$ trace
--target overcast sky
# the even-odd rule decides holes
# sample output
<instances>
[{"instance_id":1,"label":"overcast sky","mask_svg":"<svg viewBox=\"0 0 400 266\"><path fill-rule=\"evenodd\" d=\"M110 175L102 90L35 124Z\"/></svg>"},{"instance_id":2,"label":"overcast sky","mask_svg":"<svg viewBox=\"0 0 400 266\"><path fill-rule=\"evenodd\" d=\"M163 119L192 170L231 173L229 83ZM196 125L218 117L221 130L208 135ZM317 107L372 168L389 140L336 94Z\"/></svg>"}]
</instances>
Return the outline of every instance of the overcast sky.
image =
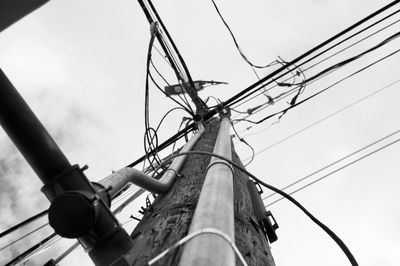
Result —
<instances>
[{"instance_id":1,"label":"overcast sky","mask_svg":"<svg viewBox=\"0 0 400 266\"><path fill-rule=\"evenodd\" d=\"M47 128L71 162L90 166L87 175L92 180L98 180L143 155L145 67L149 37L149 26L138 3L134 1L106 1L102 0L72 1L54 0L0 34L0 66ZM295 197L317 217L324 222L344 240L361 265L399 265L400 183L398 179L400 144L395 144L297 193ZM216 1L247 57L256 64L267 64L280 57L289 61L391 1L355 0L338 0L270 1L255 0L251 1ZM400 82L276 146L257 155L247 169L266 182L278 187L282 187L372 142L400 129L399 112ZM201 97L213 96L224 100L255 82L257 78L238 53L229 34L213 8L211 1L153 1L186 61L194 79L225 81L230 84L210 87L199 93ZM279 123L272 125L274 119L246 130L251 124L239 123L237 129L257 152L400 78L399 54L390 58L287 113ZM348 265L345 256L329 237L289 202L282 201L270 207L280 226L277 232L279 240L272 244L272 252L277 265ZM48 207L49 203L40 191L41 183L10 141L4 131L0 130L0 231ZM379 50L307 87L301 97L306 97L331 84L337 80L399 48L400 40L395 40ZM340 60L361 52L400 30L397 24L310 72L308 76ZM159 120L174 104L152 87L150 98L150 123L155 127ZM0 265L51 232L48 228L10 249L0 251ZM177 131L182 117L187 114L178 111L168 118L158 134L161 142ZM63 261L62 265L92 265L86 254L80 249ZM173 73L163 59L154 51L154 61L171 83L176 82ZM52 248L32 258L31 265L43 263L47 259L60 253L60 249ZM251 156L251 150L241 143L234 144L242 160ZM127 221L130 213L137 213L136 205L120 216L121 222ZM251 102L237 108L242 111L255 106L259 102ZM398 138L399 134L368 150L370 151ZM272 112L267 108L254 119L265 116ZM1 247L14 238L0 239ZM261 77L272 70L259 70ZM316 176L313 180L349 161ZM62 240L58 244L65 247L69 245ZM45 217L31 228L46 221ZM134 221L127 230L131 232Z\"/></svg>"}]
</instances>

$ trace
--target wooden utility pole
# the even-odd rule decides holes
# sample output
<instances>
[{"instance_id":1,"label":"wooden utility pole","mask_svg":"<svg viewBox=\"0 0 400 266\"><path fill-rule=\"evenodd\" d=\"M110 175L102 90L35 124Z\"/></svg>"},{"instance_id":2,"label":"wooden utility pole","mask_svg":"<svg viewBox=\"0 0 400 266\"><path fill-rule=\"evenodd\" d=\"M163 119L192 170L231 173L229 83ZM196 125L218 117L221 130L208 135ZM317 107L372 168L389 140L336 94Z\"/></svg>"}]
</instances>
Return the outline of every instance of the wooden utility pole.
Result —
<instances>
[{"instance_id":1,"label":"wooden utility pole","mask_svg":"<svg viewBox=\"0 0 400 266\"><path fill-rule=\"evenodd\" d=\"M172 187L167 193L158 195L151 207L145 212L144 216L131 235L137 251L133 265L147 265L148 261L152 259L165 250L169 248L188 234L199 197L211 158L205 155L189 155L181 172L181 177L177 179ZM266 236L256 219L247 186L248 177L239 171L234 170L233 179L233 194L235 243L248 265L265 265L270 266L275 265ZM220 122L218 118L205 123L205 132L192 151L200 151L213 152L219 129ZM180 245L154 264L156 265L179 265L184 245ZM232 158L234 162L241 164L240 160L232 146ZM241 265L240 261L236 257L236 265Z\"/></svg>"}]
</instances>

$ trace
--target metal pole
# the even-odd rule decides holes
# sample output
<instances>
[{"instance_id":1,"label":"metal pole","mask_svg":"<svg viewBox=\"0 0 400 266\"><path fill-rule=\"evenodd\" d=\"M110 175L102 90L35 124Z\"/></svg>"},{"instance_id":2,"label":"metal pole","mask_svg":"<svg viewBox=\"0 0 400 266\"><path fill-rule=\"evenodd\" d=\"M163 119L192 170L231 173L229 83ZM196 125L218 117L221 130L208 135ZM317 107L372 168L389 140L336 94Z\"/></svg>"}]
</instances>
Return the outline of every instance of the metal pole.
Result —
<instances>
[{"instance_id":1,"label":"metal pole","mask_svg":"<svg viewBox=\"0 0 400 266\"><path fill-rule=\"evenodd\" d=\"M129 236L109 209L107 203L101 196L104 192L97 191L78 166L72 166L63 153L38 119L5 75L0 68L0 123L20 151L44 184L42 190L51 202L49 213L49 222L59 236L70 238L78 238L96 265L108 265L119 259L131 249L133 245Z\"/></svg>"},{"instance_id":2,"label":"metal pole","mask_svg":"<svg viewBox=\"0 0 400 266\"><path fill-rule=\"evenodd\" d=\"M44 183L50 180L66 169L71 166L69 162L58 146L29 107L0 68L0 123L6 132L28 162L39 177Z\"/></svg>"},{"instance_id":3,"label":"metal pole","mask_svg":"<svg viewBox=\"0 0 400 266\"><path fill-rule=\"evenodd\" d=\"M229 237L231 241L235 241L234 219L233 196L233 171L231 166L224 161L213 157L210 162L202 189L192 222L190 227L189 234L194 233L206 228L216 229L224 233ZM218 236L209 234L200 234L187 243L184 249L180 262L180 266L193 265L199 266L222 265L235 265L235 254L229 243L225 240ZM226 116L221 119L219 132L213 152L231 160L231 141L229 133L230 122Z\"/></svg>"}]
</instances>

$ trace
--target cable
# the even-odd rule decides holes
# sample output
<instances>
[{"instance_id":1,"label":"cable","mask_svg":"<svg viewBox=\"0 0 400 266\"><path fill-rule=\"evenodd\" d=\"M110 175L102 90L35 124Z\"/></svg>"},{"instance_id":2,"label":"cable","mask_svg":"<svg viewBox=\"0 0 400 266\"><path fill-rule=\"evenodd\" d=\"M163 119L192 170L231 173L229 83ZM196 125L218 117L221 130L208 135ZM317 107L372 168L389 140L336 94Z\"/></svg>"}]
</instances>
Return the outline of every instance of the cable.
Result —
<instances>
[{"instance_id":1,"label":"cable","mask_svg":"<svg viewBox=\"0 0 400 266\"><path fill-rule=\"evenodd\" d=\"M42 217L49 212L47 211L49 210L45 210L25 220L10 228L6 230L1 233L0 234L0 238L1 238L31 223Z\"/></svg>"},{"instance_id":2,"label":"cable","mask_svg":"<svg viewBox=\"0 0 400 266\"><path fill-rule=\"evenodd\" d=\"M168 161L174 159L175 157L189 155L199 154L211 156L216 157L225 161L229 163L233 166L259 183L265 187L279 194L287 199L291 202L306 214L309 218L329 235L336 243L342 250L346 256L353 266L359 265L351 252L341 239L328 227L311 214L311 213L296 200L285 192L275 187L264 182L249 172L244 168L232 161L220 155L209 152L201 151L191 151L189 152L181 152L178 154L171 155ZM163 164L167 163L166 160Z\"/></svg>"},{"instance_id":3,"label":"cable","mask_svg":"<svg viewBox=\"0 0 400 266\"><path fill-rule=\"evenodd\" d=\"M234 242L227 234L220 230L213 228L203 228L199 230L189 234L168 248L152 259L148 261L148 265L152 265L163 257L170 252L194 238L200 235L205 234L213 234L219 236L229 244L236 254L241 262L243 266L248 266L248 265L240 252Z\"/></svg>"},{"instance_id":4,"label":"cable","mask_svg":"<svg viewBox=\"0 0 400 266\"><path fill-rule=\"evenodd\" d=\"M377 144L378 143L400 132L400 130L396 130L396 131L365 146L341 158L323 167L318 170L311 173L302 178L301 178L294 182L282 188L281 189L281 190L285 190L302 181L307 179L312 176L346 159L356 154L361 152L370 147ZM264 200L271 197L276 194L271 194L267 196L262 199Z\"/></svg>"},{"instance_id":5,"label":"cable","mask_svg":"<svg viewBox=\"0 0 400 266\"><path fill-rule=\"evenodd\" d=\"M232 121L231 120L231 125L233 129L235 134L239 140L245 144L251 149L252 153L252 155L249 162L247 162L244 166L246 167L247 166L253 161L255 154L254 148L245 140L241 137L239 136L234 126Z\"/></svg>"},{"instance_id":6,"label":"cable","mask_svg":"<svg viewBox=\"0 0 400 266\"><path fill-rule=\"evenodd\" d=\"M288 84L291 85L295 85L299 86L298 93L294 96L289 104L291 106L295 105L296 102L298 97L304 88L302 88L303 86L324 76L358 59L359 59L365 55L372 52L386 44L394 40L400 36L400 32L397 33L387 38L381 42L365 51L357 55L342 61L331 66L327 68L315 75L307 79L302 81L301 83L293 84ZM287 111L284 111L279 118L280 119ZM276 98L280 98L279 97L278 95L275 99L274 97L274 102L277 102ZM283 97L287 97L287 94L283 93ZM257 112L258 112L264 108L257 110ZM291 93L288 94L292 94L292 92L296 89L293 89ZM269 102L265 103L268 104ZM250 116L249 114L247 117Z\"/></svg>"},{"instance_id":7,"label":"cable","mask_svg":"<svg viewBox=\"0 0 400 266\"><path fill-rule=\"evenodd\" d=\"M225 102L225 106L229 106L234 104L243 97L247 97L253 93L255 93L251 91L256 88L267 80L270 79L286 69L287 67L296 63L310 55L325 46L359 26L383 12L387 10L400 2L399 0L392 2L371 14L364 18L342 31L316 46L288 63L285 67L281 67L266 76L235 95L233 96ZM340 42L321 52L299 65L299 67L309 61L321 55L336 46L342 42ZM217 113L216 109L210 111L206 118L210 117ZM361 32L356 33L351 36L353 37ZM278 77L279 79L282 75Z\"/></svg>"},{"instance_id":8,"label":"cable","mask_svg":"<svg viewBox=\"0 0 400 266\"><path fill-rule=\"evenodd\" d=\"M394 40L400 36L400 32L398 32L383 41L363 52L357 55L342 61L338 63L327 68L313 76L302 82L303 83L307 83L321 76L326 73L328 73L333 70L337 68L339 68L352 62L362 57L367 54L372 52L390 42ZM302 84L298 84L296 85L300 85Z\"/></svg>"},{"instance_id":9,"label":"cable","mask_svg":"<svg viewBox=\"0 0 400 266\"><path fill-rule=\"evenodd\" d=\"M400 21L400 19L399 19L387 25L382 28L379 29L365 37L355 42L348 46L333 54L329 56L310 66L303 70L305 72L318 65L333 57L358 44L370 38L375 35L392 26ZM264 91L269 91L270 90L278 86L277 84L276 84L266 90L263 91L238 104L235 108L236 108L253 99L259 96L264 94ZM384 18L367 27L368 28L382 21L387 19L395 14L397 14L400 10L397 10ZM285 82L290 79L290 77L286 79L282 82Z\"/></svg>"},{"instance_id":10,"label":"cable","mask_svg":"<svg viewBox=\"0 0 400 266\"><path fill-rule=\"evenodd\" d=\"M38 231L48 225L50 224L48 223L46 223L42 225L27 233L13 241L4 246L0 248L0 252L1 251L7 248L20 241L24 239L30 235Z\"/></svg>"},{"instance_id":11,"label":"cable","mask_svg":"<svg viewBox=\"0 0 400 266\"><path fill-rule=\"evenodd\" d=\"M349 104L330 114L307 126L297 131L278 141L256 152L255 155L257 155L266 151L286 141L307 130L324 121L329 119L350 108L357 104L362 102L395 85L399 83L400 79L399 79L363 97ZM263 131L262 129L261 131L251 134L246 135L244 136L249 136L257 134ZM245 158L244 161L249 159L250 158ZM268 127L264 129L264 130L270 127L269 125Z\"/></svg>"},{"instance_id":12,"label":"cable","mask_svg":"<svg viewBox=\"0 0 400 266\"><path fill-rule=\"evenodd\" d=\"M259 81L260 79L260 78L255 69L256 68L262 69L265 68L270 67L279 63L277 60L276 62L276 60L271 63L262 66L253 64L246 56L240 47L237 41L235 36L227 23L220 12L219 9L214 1L215 0L211 0L214 7L221 20L229 32L233 40L237 50L245 62L249 65Z\"/></svg>"},{"instance_id":13,"label":"cable","mask_svg":"<svg viewBox=\"0 0 400 266\"><path fill-rule=\"evenodd\" d=\"M192 113L194 112L187 108L191 108L190 105L187 107L182 104L175 99L170 95L167 94L159 85L155 80L150 71L149 70L149 75L153 83L157 88L160 91L168 98L172 100L179 105L187 112L192 116L195 115ZM169 87L170 85L163 75L159 72L160 71L156 68L151 59L150 58L150 62L152 66L156 72L164 81Z\"/></svg>"},{"instance_id":14,"label":"cable","mask_svg":"<svg viewBox=\"0 0 400 266\"><path fill-rule=\"evenodd\" d=\"M229 106L234 105L236 101L244 95L252 90L265 81L274 76L278 74L288 67L289 65L294 64L305 58L316 51L332 42L347 33L380 14L394 6L400 2L400 0L396 0L381 8L373 13L369 15L342 31L323 42L289 62L286 66L278 69L269 74L259 81L251 85L245 89L233 96L224 103L219 105L207 113L203 117L205 122L219 112L219 110L225 106ZM171 137L158 146L156 150L154 149L148 153L152 154L163 149L164 149L173 143L194 128L194 123L189 126ZM126 167L132 167L136 165L146 159L146 155L144 155L131 163ZM362 31L355 33L358 34ZM139 1L140 4L143 1ZM352 37L355 37L354 33ZM373 23L370 27L374 25ZM363 29L363 31L367 29ZM328 49L332 49L332 47ZM325 51L321 52L324 53Z\"/></svg>"},{"instance_id":15,"label":"cable","mask_svg":"<svg viewBox=\"0 0 400 266\"><path fill-rule=\"evenodd\" d=\"M359 161L368 157L392 145L400 141L400 138L383 146L357 159L352 161L337 169L303 186L287 194L291 195L308 187L315 183L324 179L335 173L336 173L345 168L354 164ZM266 207L270 206L282 200L284 198L279 198L271 203L266 205ZM298 182L296 180L295 184L301 181L300 179ZM323 170L321 169L317 171L316 172L322 171ZM327 166L322 169L324 169L328 167L329 166ZM302 178L303 181L306 178ZM342 158L338 161L343 160ZM330 165L337 163L335 162ZM311 176L312 174L308 175Z\"/></svg>"},{"instance_id":16,"label":"cable","mask_svg":"<svg viewBox=\"0 0 400 266\"><path fill-rule=\"evenodd\" d=\"M400 51L400 49L397 50L383 57L364 67L341 79L340 80L335 82L327 87L316 93L280 111L274 113L263 118L256 122L255 121L247 120L243 120L245 121L254 124L259 124L270 118L280 114L283 114L290 110L307 101L321 94L329 89L353 76L362 72L376 64L394 55Z\"/></svg>"},{"instance_id":17,"label":"cable","mask_svg":"<svg viewBox=\"0 0 400 266\"><path fill-rule=\"evenodd\" d=\"M6 262L5 266L9 266L17 264L20 261L29 256L29 255L37 250L53 239L53 238L57 236L57 234L55 233L53 233L39 242L16 257L7 263Z\"/></svg>"}]
</instances>

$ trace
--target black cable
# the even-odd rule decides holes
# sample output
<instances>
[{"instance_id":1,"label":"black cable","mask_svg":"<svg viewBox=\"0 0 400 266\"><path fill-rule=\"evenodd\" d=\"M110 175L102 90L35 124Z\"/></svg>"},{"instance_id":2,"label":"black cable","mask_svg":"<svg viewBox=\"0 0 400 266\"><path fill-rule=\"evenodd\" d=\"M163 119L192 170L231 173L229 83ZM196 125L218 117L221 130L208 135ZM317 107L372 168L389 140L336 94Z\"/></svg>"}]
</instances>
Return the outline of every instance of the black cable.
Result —
<instances>
[{"instance_id":1,"label":"black cable","mask_svg":"<svg viewBox=\"0 0 400 266\"><path fill-rule=\"evenodd\" d=\"M287 64L294 64L316 51L330 43L336 39L347 33L369 20L375 17L381 13L389 9L400 2L400 0L397 0L392 2L357 22L352 25L344 30L335 35L311 49L290 62ZM205 122L219 112L224 106L233 105L236 100L267 80L272 77L284 70L287 66L286 66L276 70L265 77L261 80L251 85L245 89L233 96L224 103L222 103L207 113L203 117ZM194 124L193 124L172 136L157 147L157 152L164 149L173 143L178 139L182 137L190 131L194 129ZM128 165L126 167L132 167L143 161L147 157L144 155ZM153 153L156 151L153 150L148 153ZM141 0L138 2L142 2ZM361 30L364 31L365 29ZM360 32L356 33L359 34Z\"/></svg>"},{"instance_id":2,"label":"black cable","mask_svg":"<svg viewBox=\"0 0 400 266\"><path fill-rule=\"evenodd\" d=\"M400 2L400 0L397 0L392 2L371 14L357 22L353 24L349 27L316 46L288 63L285 67L281 67L266 76L235 95L233 96L224 103L224 106L228 107L234 104L242 97L247 97L253 93L251 91L261 84L275 76L286 69L287 67L296 63L310 55L325 46L347 33L371 19L383 12L392 7ZM341 42L319 53L306 61L307 62L321 55L341 43ZM204 117L207 118L211 117L216 114L218 110L213 109ZM360 34L361 32L352 35ZM303 63L297 66L300 67ZM276 78L280 78L282 75L281 76Z\"/></svg>"},{"instance_id":3,"label":"black cable","mask_svg":"<svg viewBox=\"0 0 400 266\"><path fill-rule=\"evenodd\" d=\"M36 250L38 249L50 241L55 237L58 235L55 233L53 233L42 240L38 243L33 246L22 253L4 265L7 266L11 266L16 264L20 261L28 256Z\"/></svg>"},{"instance_id":4,"label":"black cable","mask_svg":"<svg viewBox=\"0 0 400 266\"><path fill-rule=\"evenodd\" d=\"M248 162L244 165L245 167L251 163L253 161L255 154L254 148L247 142L244 138L240 137L236 130L232 121L231 120L231 125L233 129L235 134L239 140L245 144L251 149L252 153L252 155L250 161Z\"/></svg>"},{"instance_id":5,"label":"black cable","mask_svg":"<svg viewBox=\"0 0 400 266\"><path fill-rule=\"evenodd\" d=\"M20 241L24 239L32 234L33 234L46 226L50 224L48 223L46 223L42 225L27 233L11 242L4 246L0 248L0 252L1 251L7 248Z\"/></svg>"},{"instance_id":6,"label":"black cable","mask_svg":"<svg viewBox=\"0 0 400 266\"><path fill-rule=\"evenodd\" d=\"M265 187L279 194L287 199L291 202L306 214L309 218L329 235L342 250L350 262L354 266L359 266L355 258L351 252L342 240L327 226L320 221L315 217L304 207L296 200L288 194L281 190L275 187L264 182L249 172L244 168L232 161L220 155L209 152L201 151L190 151L188 152L181 152L170 156L167 161L162 162L164 164L173 159L179 156L182 156L198 154L212 156L223 160L229 163L233 166L259 183Z\"/></svg>"},{"instance_id":7,"label":"black cable","mask_svg":"<svg viewBox=\"0 0 400 266\"><path fill-rule=\"evenodd\" d=\"M337 169L309 183L287 194L291 195L308 187L316 183L317 182L322 180L339 171L352 165L357 162L374 154L394 144L400 141L400 139L391 142L375 150L374 150L367 154L357 159L352 161ZM321 169L307 176L311 176L315 173L319 172L325 169L331 165L335 164L340 161L346 159L342 158L337 161L328 165ZM282 200L284 198L280 198L276 200L266 205L266 206L270 206ZM293 183L297 183L306 178L303 178ZM390 135L392 135L399 132L399 131L396 132ZM290 187L292 185L290 185L286 187ZM269 198L272 194L268 196ZM369 146L372 145L371 143ZM348 156L345 157L347 158Z\"/></svg>"},{"instance_id":8,"label":"black cable","mask_svg":"<svg viewBox=\"0 0 400 266\"><path fill-rule=\"evenodd\" d=\"M301 133L330 118L340 113L361 102L383 91L400 82L400 79L399 79L363 97L349 104L330 114L307 126L297 131L278 141L256 152L255 155L257 155L270 149L294 137ZM248 134L250 135L245 135L248 136L253 134ZM243 159L246 160L248 159Z\"/></svg>"},{"instance_id":9,"label":"black cable","mask_svg":"<svg viewBox=\"0 0 400 266\"><path fill-rule=\"evenodd\" d=\"M150 155L163 150L174 143L176 141L183 137L186 134L194 130L195 124L193 123L191 124L175 134L166 140L154 149L148 152ZM141 162L146 159L146 155L143 155L143 156L137 159L133 162L127 165L126 167L133 167L140 163Z\"/></svg>"},{"instance_id":10,"label":"black cable","mask_svg":"<svg viewBox=\"0 0 400 266\"><path fill-rule=\"evenodd\" d=\"M282 110L267 116L266 117L259 120L259 121L243 120L244 121L254 124L259 124L263 122L268 119L280 114L285 113L291 109L292 109L305 102L315 97L331 88L349 78L364 71L369 68L378 63L392 56L400 51L400 49L397 50L383 57L364 67L341 79L332 84L318 92L300 101L295 104L288 107Z\"/></svg>"},{"instance_id":11,"label":"black cable","mask_svg":"<svg viewBox=\"0 0 400 266\"><path fill-rule=\"evenodd\" d=\"M220 11L214 0L211 0L213 5L221 20L229 32L232 38L237 49L241 56L252 68L257 68L261 69L269 67L274 65L277 64L277 61L273 61L273 62L266 65L260 66L262 65L256 65L251 62L246 56L240 47L237 41L235 36L227 23L220 12ZM255 72L257 76L258 78L258 74ZM255 71L254 69L252 70Z\"/></svg>"},{"instance_id":12,"label":"black cable","mask_svg":"<svg viewBox=\"0 0 400 266\"><path fill-rule=\"evenodd\" d=\"M45 210L25 220L10 228L6 230L1 233L0 234L0 238L1 238L21 228L22 227L31 223L42 217L48 213L48 210Z\"/></svg>"},{"instance_id":13,"label":"black cable","mask_svg":"<svg viewBox=\"0 0 400 266\"><path fill-rule=\"evenodd\" d=\"M396 21L374 32L363 38L348 46L333 54L329 56L310 66L303 70L304 72L320 64L338 54L341 53L346 50L363 41L392 26L400 21L400 20L396 20ZM264 91L269 91L277 86L277 84L274 84L274 85L266 90L257 94L257 95L253 96L246 100L241 102L236 106L234 107L236 108L253 99L259 96L260 95L264 94ZM397 10L384 18L378 21L364 29L361 31L364 31L369 28L387 19L395 14L397 14L400 10ZM284 80L284 82L290 79L290 77Z\"/></svg>"},{"instance_id":14,"label":"black cable","mask_svg":"<svg viewBox=\"0 0 400 266\"><path fill-rule=\"evenodd\" d=\"M187 66L177 47L174 42L168 31L151 1L149 0L148 1L149 5L157 19L165 33L175 52L176 53L181 64L184 69L186 76L187 74L188 81L190 85L193 88L195 88L192 77L191 76Z\"/></svg>"},{"instance_id":15,"label":"black cable","mask_svg":"<svg viewBox=\"0 0 400 266\"><path fill-rule=\"evenodd\" d=\"M309 82L335 69L339 68L348 64L362 57L367 54L372 52L390 42L394 40L400 36L400 32L397 32L376 45L372 47L357 55L344 60L329 67L311 77L307 79L301 83L297 84L298 85L304 84Z\"/></svg>"},{"instance_id":16,"label":"black cable","mask_svg":"<svg viewBox=\"0 0 400 266\"><path fill-rule=\"evenodd\" d=\"M168 98L169 98L182 107L187 112L193 117L194 115L193 110L189 110L188 107L185 106L176 100L170 95L167 94L159 85L155 80L151 74L151 72L149 72L149 75L153 83L158 89L160 91ZM163 75L158 70L153 63L152 59L150 59L150 62L152 66L156 72L164 81L169 87L170 85ZM190 106L189 104L189 108L191 108Z\"/></svg>"}]
</instances>

